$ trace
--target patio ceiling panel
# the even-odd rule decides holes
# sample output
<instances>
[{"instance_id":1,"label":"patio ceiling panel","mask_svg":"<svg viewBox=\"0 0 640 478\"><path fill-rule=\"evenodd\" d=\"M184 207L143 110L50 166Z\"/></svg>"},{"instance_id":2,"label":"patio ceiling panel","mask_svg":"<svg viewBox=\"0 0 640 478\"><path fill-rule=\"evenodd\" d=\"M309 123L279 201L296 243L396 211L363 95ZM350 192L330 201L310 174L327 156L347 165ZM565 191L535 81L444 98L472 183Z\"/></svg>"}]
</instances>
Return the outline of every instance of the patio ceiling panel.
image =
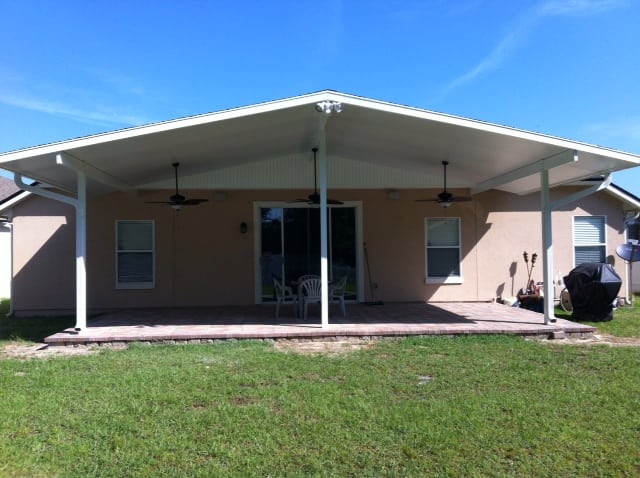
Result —
<instances>
[{"instance_id":1,"label":"patio ceiling panel","mask_svg":"<svg viewBox=\"0 0 640 478\"><path fill-rule=\"evenodd\" d=\"M8 153L0 154L0 167L70 191L75 191L75 172L55 164L55 154L64 152L115 179L129 184L133 190L172 181L171 162L181 162L180 176L213 175L217 172L237 173L251 166L274 161L286 168L288 161L296 165L288 184L305 177L306 164L295 163L293 158L306 155L316 141L321 114L314 108L319 101L335 101L343 103L342 112L327 119L327 146L330 171L359 164L372 168L370 187L380 187L381 174L396 170L391 188L415 187L415 181L408 179L412 175L424 178L425 187L441 183L441 160L449 160L448 181L450 187L473 187L483 182L567 151L578 150L580 159L578 163L555 167L550 173L550 185L556 185L640 165L639 156L491 124L328 91L308 95L78 139ZM539 189L539 174L533 174L496 187L503 190L521 194ZM109 186L96 182L89 173L89 193L98 194L111 190ZM267 186L256 175L254 187ZM304 180L298 187L309 188L308 180Z\"/></svg>"}]
</instances>

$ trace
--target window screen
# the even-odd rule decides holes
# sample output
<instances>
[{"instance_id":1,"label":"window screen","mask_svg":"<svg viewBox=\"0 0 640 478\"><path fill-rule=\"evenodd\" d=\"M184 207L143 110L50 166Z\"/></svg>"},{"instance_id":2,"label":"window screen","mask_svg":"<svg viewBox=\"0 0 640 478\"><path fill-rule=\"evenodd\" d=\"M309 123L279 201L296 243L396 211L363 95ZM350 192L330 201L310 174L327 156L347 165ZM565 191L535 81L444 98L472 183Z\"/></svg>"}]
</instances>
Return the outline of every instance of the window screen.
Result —
<instances>
[{"instance_id":1,"label":"window screen","mask_svg":"<svg viewBox=\"0 0 640 478\"><path fill-rule=\"evenodd\" d=\"M579 217L574 217L574 232L575 266L588 262L605 262L606 256L605 221L604 216L587 216Z\"/></svg>"}]
</instances>

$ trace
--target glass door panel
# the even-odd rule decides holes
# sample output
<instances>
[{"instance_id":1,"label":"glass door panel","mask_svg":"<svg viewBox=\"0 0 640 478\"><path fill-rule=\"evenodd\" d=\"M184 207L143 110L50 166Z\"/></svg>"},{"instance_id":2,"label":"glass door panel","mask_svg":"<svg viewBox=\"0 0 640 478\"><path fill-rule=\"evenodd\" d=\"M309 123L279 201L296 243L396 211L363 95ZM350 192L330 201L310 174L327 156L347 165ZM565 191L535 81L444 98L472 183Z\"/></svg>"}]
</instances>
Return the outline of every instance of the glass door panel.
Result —
<instances>
[{"instance_id":1,"label":"glass door panel","mask_svg":"<svg viewBox=\"0 0 640 478\"><path fill-rule=\"evenodd\" d=\"M260 209L261 221L260 230L261 236L260 262L261 266L261 298L263 302L274 300L273 277L288 285L302 275L309 274L320 275L320 220L319 207L302 207L277 207ZM356 228L356 211L354 207L329 207L328 212L329 238L329 279L336 280L347 275L347 299L357 299Z\"/></svg>"},{"instance_id":2,"label":"glass door panel","mask_svg":"<svg viewBox=\"0 0 640 478\"><path fill-rule=\"evenodd\" d=\"M342 276L347 276L347 283L345 300L354 300L357 298L356 231L356 219L355 208L349 207L336 207L329 209L330 239L329 243L330 251L330 278L335 281L339 280Z\"/></svg>"},{"instance_id":3,"label":"glass door panel","mask_svg":"<svg viewBox=\"0 0 640 478\"><path fill-rule=\"evenodd\" d=\"M320 275L320 235L319 208L285 208L284 213L284 233L285 255L285 274L288 282L296 279L302 275L311 274Z\"/></svg>"},{"instance_id":4,"label":"glass door panel","mask_svg":"<svg viewBox=\"0 0 640 478\"><path fill-rule=\"evenodd\" d=\"M275 295L273 283L273 278L282 279L283 271L282 236L282 208L260 208L261 222L261 249L260 254L261 276L261 293L262 301L275 300Z\"/></svg>"}]
</instances>

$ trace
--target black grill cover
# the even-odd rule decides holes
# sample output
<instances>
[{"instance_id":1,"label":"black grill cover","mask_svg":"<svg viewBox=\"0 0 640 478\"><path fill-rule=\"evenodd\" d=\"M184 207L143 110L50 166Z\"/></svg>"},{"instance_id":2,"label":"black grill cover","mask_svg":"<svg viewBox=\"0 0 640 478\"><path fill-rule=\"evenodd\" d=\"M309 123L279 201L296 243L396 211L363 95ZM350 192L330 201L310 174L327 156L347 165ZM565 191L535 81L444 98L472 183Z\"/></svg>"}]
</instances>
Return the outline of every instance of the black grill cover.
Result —
<instances>
[{"instance_id":1,"label":"black grill cover","mask_svg":"<svg viewBox=\"0 0 640 478\"><path fill-rule=\"evenodd\" d=\"M570 294L573 307L572 318L587 321L604 321L612 319L613 302L616 298L621 287L621 279L610 264L602 263L584 263L573 269L564 279L565 284Z\"/></svg>"}]
</instances>

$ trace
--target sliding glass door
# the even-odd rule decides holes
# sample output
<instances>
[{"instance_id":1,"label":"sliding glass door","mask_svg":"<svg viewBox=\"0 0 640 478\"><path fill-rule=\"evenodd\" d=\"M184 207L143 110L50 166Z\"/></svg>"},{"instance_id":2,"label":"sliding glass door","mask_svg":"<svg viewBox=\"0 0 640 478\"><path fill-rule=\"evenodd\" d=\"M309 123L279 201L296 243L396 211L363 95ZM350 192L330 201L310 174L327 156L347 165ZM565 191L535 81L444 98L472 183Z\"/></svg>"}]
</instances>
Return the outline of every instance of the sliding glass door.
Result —
<instances>
[{"instance_id":1,"label":"sliding glass door","mask_svg":"<svg viewBox=\"0 0 640 478\"><path fill-rule=\"evenodd\" d=\"M260 207L260 276L261 302L274 300L273 285L273 277L288 284L305 274L320 274L320 211L318 207L305 206L301 207ZM329 278L333 281L347 275L348 297L355 300L357 289L356 208L347 206L328 207L329 245Z\"/></svg>"}]
</instances>

